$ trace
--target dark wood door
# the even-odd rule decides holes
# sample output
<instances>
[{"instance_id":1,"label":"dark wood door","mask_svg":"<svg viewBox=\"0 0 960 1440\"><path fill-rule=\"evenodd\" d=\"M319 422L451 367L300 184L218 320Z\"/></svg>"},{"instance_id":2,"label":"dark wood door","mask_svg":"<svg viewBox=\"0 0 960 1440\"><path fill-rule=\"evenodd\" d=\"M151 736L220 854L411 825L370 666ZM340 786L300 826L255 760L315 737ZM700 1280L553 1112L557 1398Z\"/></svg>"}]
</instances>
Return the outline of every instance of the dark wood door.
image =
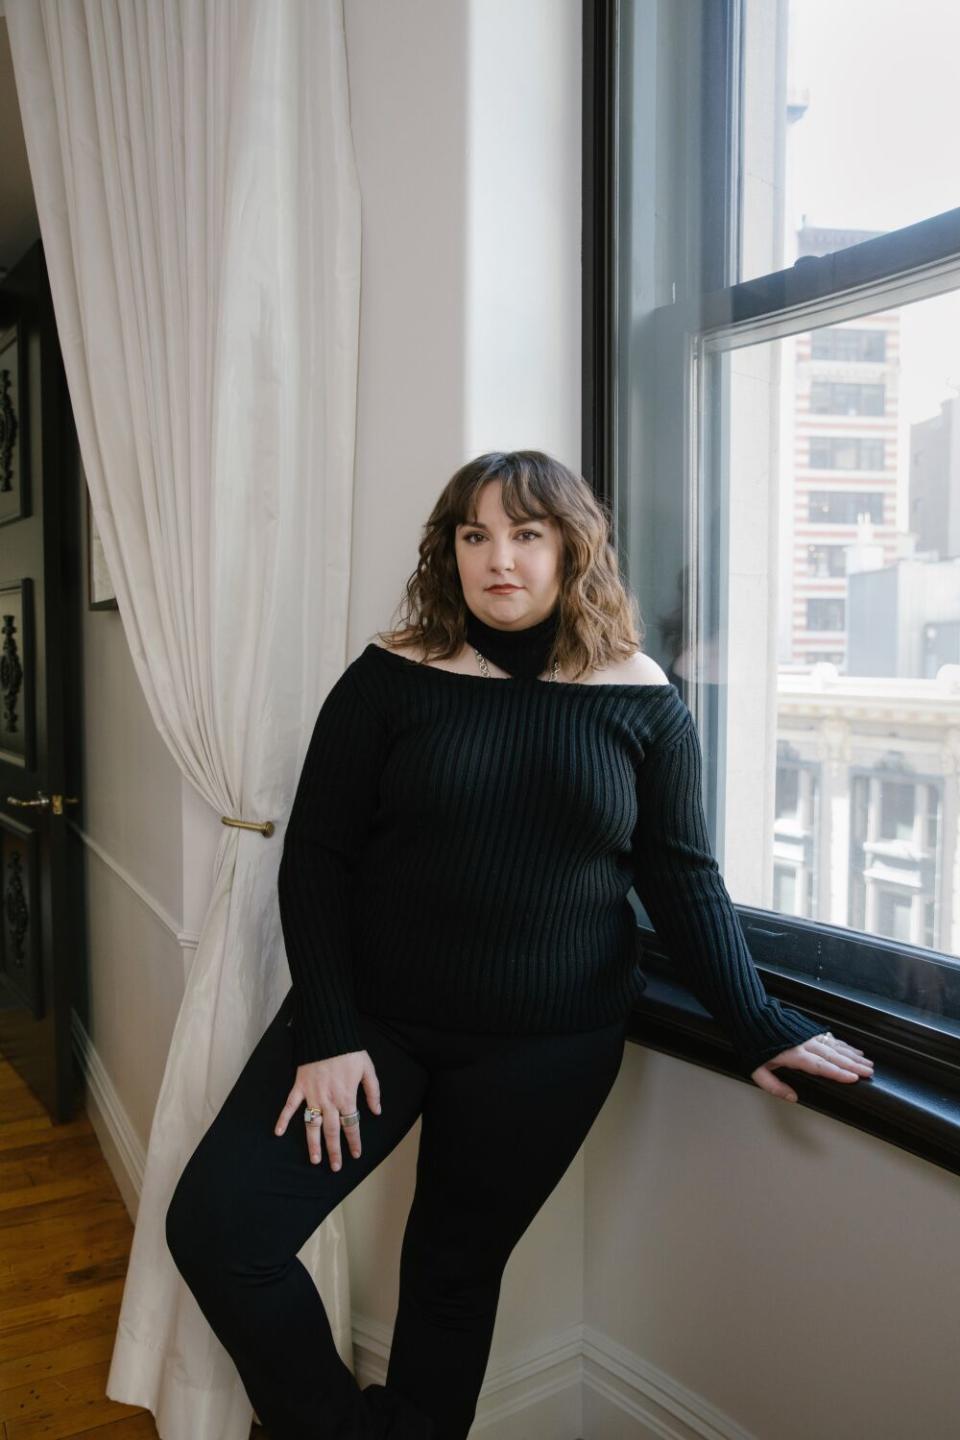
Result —
<instances>
[{"instance_id":1,"label":"dark wood door","mask_svg":"<svg viewBox=\"0 0 960 1440\"><path fill-rule=\"evenodd\" d=\"M86 1017L82 859L79 823L81 758L79 468L76 439L41 242L37 241L0 282L0 939L0 1053L15 1068L57 1123L72 1118L82 1085L71 1036L71 1011Z\"/></svg>"}]
</instances>

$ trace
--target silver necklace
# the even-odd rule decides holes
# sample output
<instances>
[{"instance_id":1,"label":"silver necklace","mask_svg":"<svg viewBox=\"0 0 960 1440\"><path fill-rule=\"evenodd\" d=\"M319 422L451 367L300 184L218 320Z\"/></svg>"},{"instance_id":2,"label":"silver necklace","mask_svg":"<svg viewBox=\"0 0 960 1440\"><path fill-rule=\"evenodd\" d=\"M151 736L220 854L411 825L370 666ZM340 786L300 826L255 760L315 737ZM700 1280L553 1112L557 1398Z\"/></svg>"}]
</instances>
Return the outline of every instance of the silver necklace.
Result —
<instances>
[{"instance_id":1,"label":"silver necklace","mask_svg":"<svg viewBox=\"0 0 960 1440\"><path fill-rule=\"evenodd\" d=\"M476 647L473 647L482 675L490 679L488 664L486 659ZM555 657L548 683L551 681L556 681L559 673L559 659Z\"/></svg>"}]
</instances>

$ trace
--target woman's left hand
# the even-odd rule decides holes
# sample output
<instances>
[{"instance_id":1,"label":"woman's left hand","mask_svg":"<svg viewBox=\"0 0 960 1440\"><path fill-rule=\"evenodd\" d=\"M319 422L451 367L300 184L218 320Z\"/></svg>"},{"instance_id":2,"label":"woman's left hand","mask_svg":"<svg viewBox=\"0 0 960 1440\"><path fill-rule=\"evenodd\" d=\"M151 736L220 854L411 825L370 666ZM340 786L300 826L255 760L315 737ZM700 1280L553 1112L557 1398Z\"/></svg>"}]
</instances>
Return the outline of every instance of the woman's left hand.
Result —
<instances>
[{"instance_id":1,"label":"woman's left hand","mask_svg":"<svg viewBox=\"0 0 960 1440\"><path fill-rule=\"evenodd\" d=\"M751 1072L751 1079L761 1088L778 1097L790 1101L797 1101L796 1093L773 1074L774 1067L785 1066L811 1073L823 1078L843 1082L854 1082L862 1076L872 1077L874 1067L863 1051L837 1039L828 1031L781 1052Z\"/></svg>"}]
</instances>

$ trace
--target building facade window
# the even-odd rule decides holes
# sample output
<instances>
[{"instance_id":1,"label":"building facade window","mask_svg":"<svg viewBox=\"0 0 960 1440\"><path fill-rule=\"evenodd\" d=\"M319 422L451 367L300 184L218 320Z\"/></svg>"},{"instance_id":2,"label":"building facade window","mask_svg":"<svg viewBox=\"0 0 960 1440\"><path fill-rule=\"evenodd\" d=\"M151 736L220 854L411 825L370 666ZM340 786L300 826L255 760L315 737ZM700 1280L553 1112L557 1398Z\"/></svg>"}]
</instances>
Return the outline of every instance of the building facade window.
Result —
<instances>
[{"instance_id":1,"label":"building facade window","mask_svg":"<svg viewBox=\"0 0 960 1440\"><path fill-rule=\"evenodd\" d=\"M810 395L810 410L814 413L855 416L860 415L883 415L885 405L885 388L883 384L859 383L821 379L812 381Z\"/></svg>"},{"instance_id":2,"label":"building facade window","mask_svg":"<svg viewBox=\"0 0 960 1440\"><path fill-rule=\"evenodd\" d=\"M876 524L882 523L884 517L883 492L861 491L833 491L813 490L807 492L807 517L809 521L821 524L841 524L854 527L863 515Z\"/></svg>"},{"instance_id":3,"label":"building facade window","mask_svg":"<svg viewBox=\"0 0 960 1440\"><path fill-rule=\"evenodd\" d=\"M883 440L852 436L814 436L809 439L809 466L814 469L881 470L885 469L885 448Z\"/></svg>"},{"instance_id":4,"label":"building facade window","mask_svg":"<svg viewBox=\"0 0 960 1440\"><path fill-rule=\"evenodd\" d=\"M843 631L845 624L845 603L843 597L812 597L807 599L806 628L811 631Z\"/></svg>"},{"instance_id":5,"label":"building facade window","mask_svg":"<svg viewBox=\"0 0 960 1440\"><path fill-rule=\"evenodd\" d=\"M881 332L853 327L840 328L825 327L814 333L811 355L813 359L846 362L870 362L883 363L886 358L886 336Z\"/></svg>"},{"instance_id":6,"label":"building facade window","mask_svg":"<svg viewBox=\"0 0 960 1440\"><path fill-rule=\"evenodd\" d=\"M883 937L917 946L937 946L938 892L942 870L939 842L942 787L904 773L891 779L885 762L869 773L855 773L851 779L850 871L852 879L849 924ZM896 768L902 769L907 762L902 752L895 759Z\"/></svg>"},{"instance_id":7,"label":"building facade window","mask_svg":"<svg viewBox=\"0 0 960 1440\"><path fill-rule=\"evenodd\" d=\"M837 544L807 544L807 573L811 576L825 578L841 577L846 574L846 546Z\"/></svg>"}]
</instances>

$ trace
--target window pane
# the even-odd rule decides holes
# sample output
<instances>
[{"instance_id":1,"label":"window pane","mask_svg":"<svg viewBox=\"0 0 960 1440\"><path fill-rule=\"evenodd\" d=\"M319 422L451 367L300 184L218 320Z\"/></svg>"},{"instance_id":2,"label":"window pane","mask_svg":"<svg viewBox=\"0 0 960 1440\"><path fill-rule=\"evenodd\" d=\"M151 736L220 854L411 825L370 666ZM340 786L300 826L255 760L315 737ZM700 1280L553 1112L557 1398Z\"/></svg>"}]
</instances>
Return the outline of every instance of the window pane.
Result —
<instances>
[{"instance_id":1,"label":"window pane","mask_svg":"<svg viewBox=\"0 0 960 1440\"><path fill-rule=\"evenodd\" d=\"M953 136L960 134L960 87L957 83L957 58L960 53L960 6L949 0L795 0L781 6L768 0L744 0L744 81L742 154L740 171L743 241L739 278L747 279L792 265L800 256L830 253L956 207L960 201ZM865 338L852 335L847 343L856 348Z\"/></svg>"},{"instance_id":2,"label":"window pane","mask_svg":"<svg viewBox=\"0 0 960 1440\"><path fill-rule=\"evenodd\" d=\"M704 426L719 448L707 451L705 483L711 537L701 545L701 595L714 597L715 623L705 614L697 656L680 655L672 670L717 700L716 734L709 737L723 791L716 826L725 879L735 901L957 956L960 894L954 894L960 808L956 739L960 717L960 290L850 323L708 355ZM840 385L884 397L883 407L833 405ZM884 454L885 466L863 464Z\"/></svg>"}]
</instances>

